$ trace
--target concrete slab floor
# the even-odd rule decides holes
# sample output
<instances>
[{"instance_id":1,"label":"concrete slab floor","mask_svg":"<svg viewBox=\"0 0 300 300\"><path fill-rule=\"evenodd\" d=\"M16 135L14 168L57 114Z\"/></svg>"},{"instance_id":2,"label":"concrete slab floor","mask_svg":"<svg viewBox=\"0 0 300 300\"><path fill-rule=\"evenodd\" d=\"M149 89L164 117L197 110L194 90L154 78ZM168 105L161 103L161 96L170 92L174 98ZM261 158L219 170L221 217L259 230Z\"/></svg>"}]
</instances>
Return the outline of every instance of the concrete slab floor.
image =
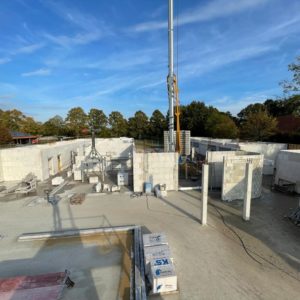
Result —
<instances>
[{"instance_id":1,"label":"concrete slab floor","mask_svg":"<svg viewBox=\"0 0 300 300\"><path fill-rule=\"evenodd\" d=\"M243 204L239 201L228 204L220 201L220 193L209 194L208 217L208 226L201 226L199 221L200 211L200 191L176 192L169 192L167 200L161 200L150 196L133 198L126 194L116 195L88 195L82 205L72 206L64 196L56 208L44 203L33 206L23 206L29 200L25 198L9 202L0 202L0 234L4 236L0 242L0 261L6 263L6 269L1 271L0 276L20 275L20 269L9 263L21 258L33 258L43 247L33 247L29 244L16 241L17 236L25 232L36 232L60 229L98 227L136 224L143 225L143 232L157 232L164 231L167 235L173 255L178 276L180 293L176 295L153 297L155 299L298 299L300 291L300 229L284 219L290 208L297 207L298 199L264 189L262 198L252 201L251 222L244 222L241 217ZM238 235L224 225L223 219ZM244 249L238 236L243 240L248 253ZM21 268L24 274L28 268L24 265ZM113 267L114 261L108 261L107 265ZM51 271L51 261L48 261L49 271ZM114 299L103 296L101 299ZM99 299L99 294L94 298Z\"/></svg>"}]
</instances>

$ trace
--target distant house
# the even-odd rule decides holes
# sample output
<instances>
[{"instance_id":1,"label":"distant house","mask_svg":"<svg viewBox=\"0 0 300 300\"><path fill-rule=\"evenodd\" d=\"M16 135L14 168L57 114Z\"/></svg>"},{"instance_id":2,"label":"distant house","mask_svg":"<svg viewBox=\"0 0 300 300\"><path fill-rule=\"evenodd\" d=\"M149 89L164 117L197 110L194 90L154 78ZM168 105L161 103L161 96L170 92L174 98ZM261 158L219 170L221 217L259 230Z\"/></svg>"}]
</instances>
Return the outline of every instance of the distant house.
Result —
<instances>
[{"instance_id":1,"label":"distant house","mask_svg":"<svg viewBox=\"0 0 300 300\"><path fill-rule=\"evenodd\" d=\"M12 137L14 143L17 144L35 144L37 141L38 136L29 134L16 131L10 131L10 133Z\"/></svg>"}]
</instances>

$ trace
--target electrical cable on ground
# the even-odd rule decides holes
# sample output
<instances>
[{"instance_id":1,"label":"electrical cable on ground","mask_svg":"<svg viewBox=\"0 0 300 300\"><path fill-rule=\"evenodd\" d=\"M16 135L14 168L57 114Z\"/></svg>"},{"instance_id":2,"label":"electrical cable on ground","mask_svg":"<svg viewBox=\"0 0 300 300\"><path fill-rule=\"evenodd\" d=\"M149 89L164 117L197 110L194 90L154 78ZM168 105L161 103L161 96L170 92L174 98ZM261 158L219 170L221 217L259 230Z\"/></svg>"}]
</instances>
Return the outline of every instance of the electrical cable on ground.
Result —
<instances>
[{"instance_id":1,"label":"electrical cable on ground","mask_svg":"<svg viewBox=\"0 0 300 300\"><path fill-rule=\"evenodd\" d=\"M249 257L253 260L260 265L262 265L262 263L255 258L248 250L245 245L243 240L240 236L232 227L227 224L224 217L221 213L216 206L211 203L209 204L212 206L213 206L220 216L224 225L238 238L241 243L244 250Z\"/></svg>"}]
</instances>

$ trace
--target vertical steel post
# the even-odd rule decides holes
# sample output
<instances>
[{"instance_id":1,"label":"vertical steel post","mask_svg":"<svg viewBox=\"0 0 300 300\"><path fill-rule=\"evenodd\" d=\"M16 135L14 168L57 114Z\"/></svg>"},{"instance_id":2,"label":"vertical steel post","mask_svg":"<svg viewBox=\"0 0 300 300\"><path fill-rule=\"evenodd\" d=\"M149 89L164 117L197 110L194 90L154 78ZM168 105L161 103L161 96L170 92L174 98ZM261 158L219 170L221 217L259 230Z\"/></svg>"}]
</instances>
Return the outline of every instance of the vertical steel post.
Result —
<instances>
[{"instance_id":1,"label":"vertical steel post","mask_svg":"<svg viewBox=\"0 0 300 300\"><path fill-rule=\"evenodd\" d=\"M174 100L175 96L174 85L174 34L173 13L173 0L169 0L169 17L168 26L169 48L169 64L168 85L169 109L169 152L174 152L175 150L174 137Z\"/></svg>"}]
</instances>

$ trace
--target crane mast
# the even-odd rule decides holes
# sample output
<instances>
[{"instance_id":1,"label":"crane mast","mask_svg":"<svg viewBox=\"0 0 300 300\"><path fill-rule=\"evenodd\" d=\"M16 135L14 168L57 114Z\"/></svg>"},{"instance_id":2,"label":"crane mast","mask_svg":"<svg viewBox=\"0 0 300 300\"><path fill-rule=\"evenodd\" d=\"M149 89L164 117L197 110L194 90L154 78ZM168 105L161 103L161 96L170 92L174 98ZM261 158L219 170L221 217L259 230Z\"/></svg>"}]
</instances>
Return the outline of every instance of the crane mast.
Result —
<instances>
[{"instance_id":1,"label":"crane mast","mask_svg":"<svg viewBox=\"0 0 300 300\"><path fill-rule=\"evenodd\" d=\"M174 72L174 20L173 22L174 14L174 4L173 0L169 0L169 7L168 30L168 49L169 71L167 79L168 90L169 106L169 122L168 126L169 132L169 152L174 152L176 149L180 154L180 127L179 118L180 114L179 105L178 88L177 83L176 76ZM174 104L176 100L176 112L175 112L177 124L176 129L176 148L175 150L174 135Z\"/></svg>"}]
</instances>

